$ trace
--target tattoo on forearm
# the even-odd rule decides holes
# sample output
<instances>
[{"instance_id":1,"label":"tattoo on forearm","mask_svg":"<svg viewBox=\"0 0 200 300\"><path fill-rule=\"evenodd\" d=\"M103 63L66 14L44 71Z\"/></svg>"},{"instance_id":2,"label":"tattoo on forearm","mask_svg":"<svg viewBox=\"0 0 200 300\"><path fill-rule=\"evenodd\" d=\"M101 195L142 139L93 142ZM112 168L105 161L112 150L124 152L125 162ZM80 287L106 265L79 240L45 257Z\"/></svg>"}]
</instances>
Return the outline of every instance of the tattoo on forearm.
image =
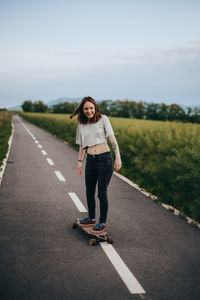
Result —
<instances>
[{"instance_id":1,"label":"tattoo on forearm","mask_svg":"<svg viewBox=\"0 0 200 300\"><path fill-rule=\"evenodd\" d=\"M116 155L117 148L117 145L113 140L111 143L114 151Z\"/></svg>"}]
</instances>

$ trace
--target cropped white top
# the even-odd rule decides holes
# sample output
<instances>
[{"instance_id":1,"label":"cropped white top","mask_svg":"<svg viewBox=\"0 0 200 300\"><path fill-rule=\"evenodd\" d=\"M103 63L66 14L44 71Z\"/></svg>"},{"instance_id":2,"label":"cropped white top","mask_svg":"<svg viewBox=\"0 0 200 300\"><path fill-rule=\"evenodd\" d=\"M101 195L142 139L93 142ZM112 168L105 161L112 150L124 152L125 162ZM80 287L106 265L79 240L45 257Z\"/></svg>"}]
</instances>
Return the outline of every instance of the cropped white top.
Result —
<instances>
[{"instance_id":1,"label":"cropped white top","mask_svg":"<svg viewBox=\"0 0 200 300\"><path fill-rule=\"evenodd\" d=\"M100 120L98 122L89 124L79 124L77 128L76 137L76 144L77 144L81 145L83 149L88 147L89 146L94 146L94 145L103 143L107 142L107 138L113 135L114 135L114 133L112 127L108 118L106 115L100 115L102 116Z\"/></svg>"}]
</instances>

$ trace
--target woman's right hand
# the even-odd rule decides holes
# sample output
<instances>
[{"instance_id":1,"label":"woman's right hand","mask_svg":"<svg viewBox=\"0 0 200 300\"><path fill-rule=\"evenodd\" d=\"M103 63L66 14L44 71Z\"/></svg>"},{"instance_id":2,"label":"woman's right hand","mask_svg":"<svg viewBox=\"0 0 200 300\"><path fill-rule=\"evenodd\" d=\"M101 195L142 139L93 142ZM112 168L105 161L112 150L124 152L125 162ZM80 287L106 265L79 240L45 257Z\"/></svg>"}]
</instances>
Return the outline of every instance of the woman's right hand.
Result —
<instances>
[{"instance_id":1,"label":"woman's right hand","mask_svg":"<svg viewBox=\"0 0 200 300\"><path fill-rule=\"evenodd\" d=\"M82 162L79 162L78 160L77 167L77 174L82 175Z\"/></svg>"}]
</instances>

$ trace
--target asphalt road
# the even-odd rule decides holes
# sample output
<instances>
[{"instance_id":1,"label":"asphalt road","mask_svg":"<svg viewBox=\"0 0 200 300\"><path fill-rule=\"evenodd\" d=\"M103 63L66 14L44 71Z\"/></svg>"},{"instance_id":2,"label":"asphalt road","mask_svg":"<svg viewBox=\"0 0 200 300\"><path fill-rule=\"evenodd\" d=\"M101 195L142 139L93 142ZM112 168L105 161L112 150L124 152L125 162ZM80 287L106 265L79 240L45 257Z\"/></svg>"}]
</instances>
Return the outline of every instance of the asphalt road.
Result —
<instances>
[{"instance_id":1,"label":"asphalt road","mask_svg":"<svg viewBox=\"0 0 200 300\"><path fill-rule=\"evenodd\" d=\"M114 245L108 245L108 254L104 250L104 245L89 246L89 236L80 230L70 229L70 223L78 217L87 216L86 212L80 212L70 196L70 192L74 192L87 209L85 193L84 176L76 175L76 163L78 154L75 150L47 132L15 116L13 141L0 191L0 300L7 300L56 300L73 299L77 300L104 299L115 299L124 300L128 299L177 300L196 300L200 298L200 231L165 209L113 174L108 192L109 198L109 212L107 224L107 230L114 241ZM51 158L54 165L50 165L46 158ZM115 263L111 262L108 256L109 252ZM120 255L114 257L113 251ZM59 171L60 175L56 175L55 171Z\"/></svg>"}]
</instances>

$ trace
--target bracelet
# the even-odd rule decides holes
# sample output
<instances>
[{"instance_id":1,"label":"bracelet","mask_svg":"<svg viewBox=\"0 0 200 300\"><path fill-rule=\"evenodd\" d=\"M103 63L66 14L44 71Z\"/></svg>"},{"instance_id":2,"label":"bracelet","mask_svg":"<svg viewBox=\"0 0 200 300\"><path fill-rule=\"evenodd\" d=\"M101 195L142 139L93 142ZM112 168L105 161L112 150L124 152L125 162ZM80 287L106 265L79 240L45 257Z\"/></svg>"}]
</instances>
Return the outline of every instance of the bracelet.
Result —
<instances>
[{"instance_id":1,"label":"bracelet","mask_svg":"<svg viewBox=\"0 0 200 300\"><path fill-rule=\"evenodd\" d=\"M83 162L83 160L78 160L79 162Z\"/></svg>"}]
</instances>

